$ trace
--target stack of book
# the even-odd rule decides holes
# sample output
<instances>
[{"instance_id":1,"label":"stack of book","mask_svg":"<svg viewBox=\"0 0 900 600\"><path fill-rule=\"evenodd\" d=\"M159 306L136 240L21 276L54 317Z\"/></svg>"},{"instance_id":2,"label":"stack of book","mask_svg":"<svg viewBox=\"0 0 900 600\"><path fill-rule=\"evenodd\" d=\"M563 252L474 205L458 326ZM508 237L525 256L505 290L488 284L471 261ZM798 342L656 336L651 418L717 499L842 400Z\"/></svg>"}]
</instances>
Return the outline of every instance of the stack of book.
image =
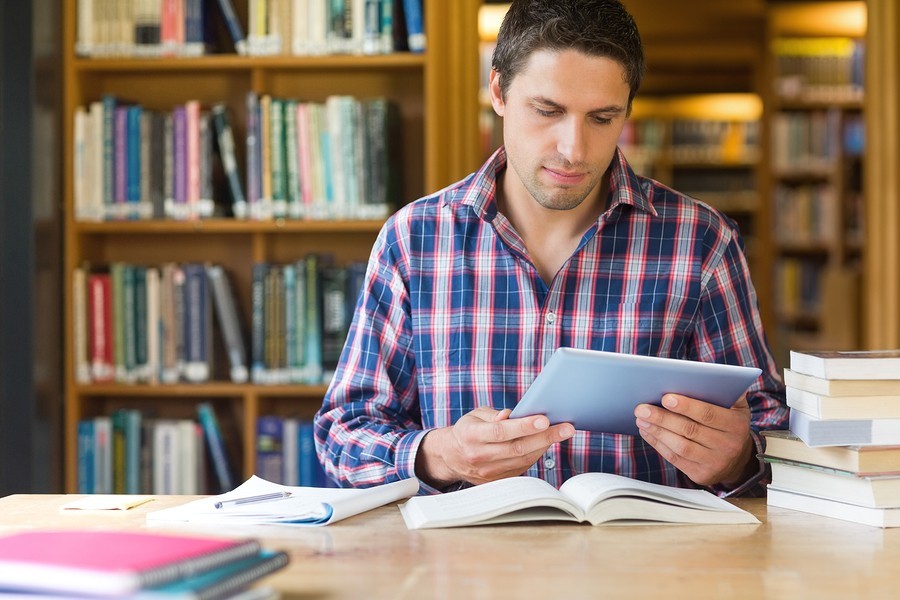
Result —
<instances>
[{"instance_id":1,"label":"stack of book","mask_svg":"<svg viewBox=\"0 0 900 600\"><path fill-rule=\"evenodd\" d=\"M768 490L768 504L881 527L900 527L900 350L883 351L835 352L790 352L790 369L784 369L788 404L791 409L790 431L768 431L763 434L766 438L765 458L772 466L772 481Z\"/></svg>"},{"instance_id":2,"label":"stack of book","mask_svg":"<svg viewBox=\"0 0 900 600\"><path fill-rule=\"evenodd\" d=\"M220 538L140 532L77 530L31 531L0 537L0 596L78 598L94 597L117 598L203 598L209 600L236 598L259 600L278 597L272 588L250 587L258 580L286 566L289 560L288 553L263 549L254 539L229 540Z\"/></svg>"}]
</instances>

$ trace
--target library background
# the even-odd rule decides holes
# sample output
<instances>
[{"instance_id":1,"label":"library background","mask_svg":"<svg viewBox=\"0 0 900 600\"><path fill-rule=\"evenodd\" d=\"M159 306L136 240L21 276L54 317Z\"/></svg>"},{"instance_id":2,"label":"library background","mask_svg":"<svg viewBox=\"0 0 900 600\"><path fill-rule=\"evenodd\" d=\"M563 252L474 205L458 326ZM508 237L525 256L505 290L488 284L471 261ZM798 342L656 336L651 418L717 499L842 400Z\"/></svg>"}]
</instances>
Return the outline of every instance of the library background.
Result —
<instances>
[{"instance_id":1,"label":"library background","mask_svg":"<svg viewBox=\"0 0 900 600\"><path fill-rule=\"evenodd\" d=\"M501 142L484 90L494 35L507 5L473 0L214 1L192 0L36 0L2 5L0 223L0 494L28 491L198 493L226 490L253 473L296 486L320 483L310 452L310 419L319 406L345 335L367 254L384 218L396 207L467 175ZM649 70L620 143L636 170L710 203L741 226L767 332L780 367L786 366L789 349L871 349L900 347L900 181L898 76L900 13L893 0L799 2L764 0L624 0L642 31Z\"/></svg>"}]
</instances>

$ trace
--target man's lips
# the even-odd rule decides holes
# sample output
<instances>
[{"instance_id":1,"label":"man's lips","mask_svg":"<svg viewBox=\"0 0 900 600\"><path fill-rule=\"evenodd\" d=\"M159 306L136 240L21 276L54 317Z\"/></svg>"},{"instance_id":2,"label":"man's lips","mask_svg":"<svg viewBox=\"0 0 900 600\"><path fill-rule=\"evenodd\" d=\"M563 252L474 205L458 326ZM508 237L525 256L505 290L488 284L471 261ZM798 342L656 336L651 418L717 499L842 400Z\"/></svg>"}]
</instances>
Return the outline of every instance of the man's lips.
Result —
<instances>
[{"instance_id":1,"label":"man's lips","mask_svg":"<svg viewBox=\"0 0 900 600\"><path fill-rule=\"evenodd\" d=\"M551 178L560 183L569 184L574 184L579 182L586 176L586 172L576 171L569 171L544 167L545 171L549 174Z\"/></svg>"}]
</instances>

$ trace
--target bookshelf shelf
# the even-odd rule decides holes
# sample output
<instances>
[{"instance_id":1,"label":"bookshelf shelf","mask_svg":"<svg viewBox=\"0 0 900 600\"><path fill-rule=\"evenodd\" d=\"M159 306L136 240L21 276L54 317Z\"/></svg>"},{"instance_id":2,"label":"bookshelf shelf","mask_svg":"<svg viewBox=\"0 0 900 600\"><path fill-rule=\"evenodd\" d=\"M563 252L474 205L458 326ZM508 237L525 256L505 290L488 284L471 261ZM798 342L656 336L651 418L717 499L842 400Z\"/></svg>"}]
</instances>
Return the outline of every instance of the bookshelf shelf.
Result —
<instances>
[{"instance_id":1,"label":"bookshelf shelf","mask_svg":"<svg viewBox=\"0 0 900 600\"><path fill-rule=\"evenodd\" d=\"M255 57L232 55L212 55L179 58L153 57L138 58L134 57L122 58L77 58L73 60L73 70L79 73L194 71L244 71L274 69L288 69L293 71L312 70L347 70L352 71L368 69L423 69L427 63L427 56L423 53L411 53L399 52L394 54L376 55L275 56Z\"/></svg>"},{"instance_id":2,"label":"bookshelf shelf","mask_svg":"<svg viewBox=\"0 0 900 600\"><path fill-rule=\"evenodd\" d=\"M85 396L100 397L131 398L147 397L156 399L161 398L182 399L186 402L193 402L195 398L206 397L240 397L253 394L259 396L293 398L323 398L328 386L320 385L283 385L261 386L253 384L238 384L222 381L203 384L142 385L120 384L80 384L75 388L78 393Z\"/></svg>"},{"instance_id":3,"label":"bookshelf shelf","mask_svg":"<svg viewBox=\"0 0 900 600\"><path fill-rule=\"evenodd\" d=\"M238 220L227 218L219 219L201 219L186 221L158 220L147 220L103 222L78 222L73 225L73 233L83 235L119 235L123 236L145 234L182 234L186 235L203 234L293 234L316 233L357 234L376 234L383 224L383 220L341 220L299 221L287 219L275 219L267 221Z\"/></svg>"},{"instance_id":4,"label":"bookshelf shelf","mask_svg":"<svg viewBox=\"0 0 900 600\"><path fill-rule=\"evenodd\" d=\"M114 416L122 411L139 411L148 419L197 419L196 406L208 402L222 420L240 480L259 470L256 461L258 417L269 416L311 418L327 390L322 377L290 379L295 383L232 383L223 328L214 314L212 352L216 359L204 383L185 383L183 373L176 383L153 383L139 371L114 384L85 373L74 355L83 348L85 321L74 317L79 304L89 300L76 293L76 274L102 274L113 265L160 271L166 263L221 266L228 276L250 364L256 265L297 266L311 255L328 258L339 268L363 265L384 219L365 213L336 213L330 217L358 214L367 218L288 218L232 219L227 181L220 171L212 188L215 217L178 220L156 217L143 220L88 221L75 207L85 167L76 168L76 112L109 96L139 104L145 112L171 113L173 108L197 100L203 112L224 104L233 131L236 162L245 194L247 189L248 95L321 104L338 94L361 100L385 97L396 109L397 189L390 199L394 208L457 180L474 170L480 162L477 133L478 101L477 11L481 0L423 0L427 50L421 53L399 52L384 55L260 56L213 54L195 57L84 57L76 55L78 1L63 2L63 124L64 170L63 190L66 290L64 305L65 381L64 459L66 492L79 490L79 424L83 421ZM247 3L237 10L246 31ZM212 169L225 169L216 152ZM361 191L371 194L368 184Z\"/></svg>"}]
</instances>

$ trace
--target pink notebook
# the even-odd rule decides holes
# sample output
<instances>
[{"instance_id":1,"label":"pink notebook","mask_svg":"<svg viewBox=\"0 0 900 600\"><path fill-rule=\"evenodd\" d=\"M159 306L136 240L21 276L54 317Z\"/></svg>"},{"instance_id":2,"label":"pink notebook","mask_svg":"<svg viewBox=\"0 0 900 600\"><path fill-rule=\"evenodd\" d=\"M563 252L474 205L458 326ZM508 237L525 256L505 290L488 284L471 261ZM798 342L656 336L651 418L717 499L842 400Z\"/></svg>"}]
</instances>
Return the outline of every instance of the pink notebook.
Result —
<instances>
[{"instance_id":1,"label":"pink notebook","mask_svg":"<svg viewBox=\"0 0 900 600\"><path fill-rule=\"evenodd\" d=\"M143 588L159 585L214 568L258 553L261 547L256 540L231 540L215 538L136 532L59 530L55 531L29 531L0 538L0 590L22 590L88 594L99 596L115 596L132 593Z\"/></svg>"}]
</instances>

